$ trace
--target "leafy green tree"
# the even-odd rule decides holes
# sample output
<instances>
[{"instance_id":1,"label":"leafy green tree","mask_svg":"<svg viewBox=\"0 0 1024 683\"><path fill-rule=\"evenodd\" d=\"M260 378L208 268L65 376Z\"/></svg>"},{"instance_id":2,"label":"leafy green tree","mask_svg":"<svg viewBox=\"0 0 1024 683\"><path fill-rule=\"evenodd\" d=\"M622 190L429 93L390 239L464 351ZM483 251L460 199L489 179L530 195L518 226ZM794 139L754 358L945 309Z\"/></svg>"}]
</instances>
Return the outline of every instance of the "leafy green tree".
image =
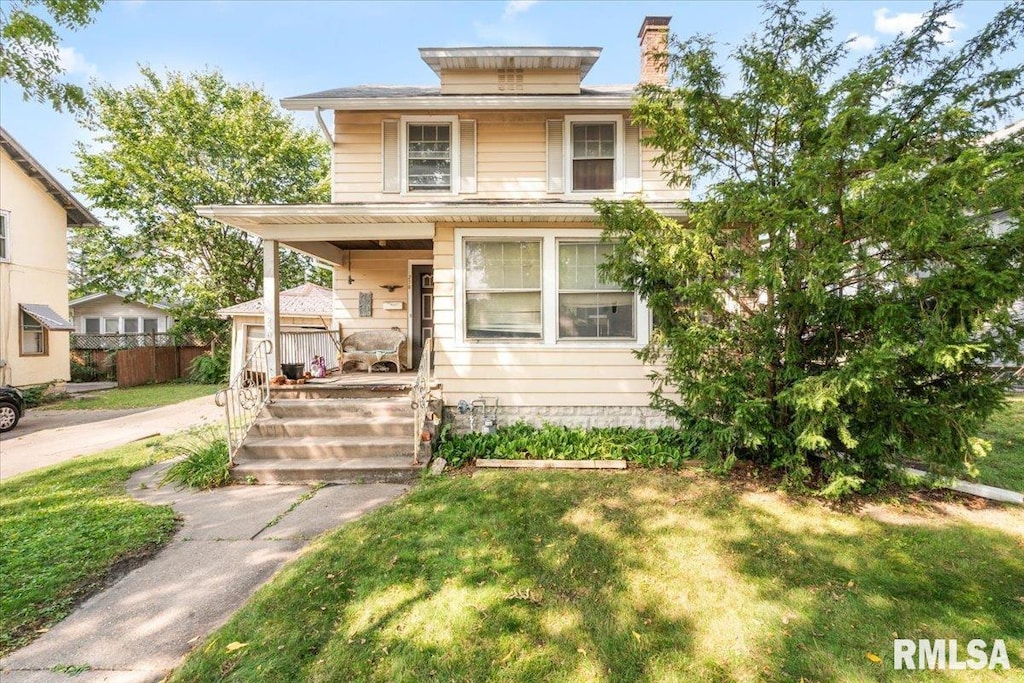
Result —
<instances>
[{"instance_id":1,"label":"leafy green tree","mask_svg":"<svg viewBox=\"0 0 1024 683\"><path fill-rule=\"evenodd\" d=\"M317 133L297 127L263 92L252 86L228 84L219 72L161 75L143 66L141 83L122 89L101 85L92 92L94 115L89 124L97 136L95 144L79 143L75 152L79 166L71 173L78 191L128 230L108 226L79 233L72 239L77 286L83 290L124 290L140 301L162 300L187 302L179 313L186 325L211 320L216 309L259 296L262 291L262 247L258 239L195 213L196 204L311 203L328 201L329 149ZM324 272L305 257L287 251L282 255L281 278L285 287L323 278Z\"/></svg>"},{"instance_id":2,"label":"leafy green tree","mask_svg":"<svg viewBox=\"0 0 1024 683\"><path fill-rule=\"evenodd\" d=\"M816 487L824 495L841 495L887 479L891 465L914 459L944 473L963 473L987 448L975 435L987 417L1003 403L1005 383L987 368L996 359L1020 361L1024 321L1012 317L1011 304L1024 296L1024 229L1021 225L1024 186L1024 140L1021 132L988 142L984 137L1022 105L1024 8L1020 1L1006 5L979 34L957 46L942 42L944 19L957 4L935 4L915 30L855 61L828 11L810 18L793 2L766 5L763 30L732 50L733 72L717 61L715 41L703 35L672 43L666 56L673 72L672 86L643 88L633 111L673 182L706 186L704 199L685 203L689 219L681 223L660 216L640 202L597 202L607 238L616 244L605 275L634 288L653 308L657 330L641 357L656 364L653 404L680 418L698 452L722 466L744 457L782 469L791 485ZM993 230L987 216L1006 209L1002 232Z\"/></svg>"},{"instance_id":3,"label":"leafy green tree","mask_svg":"<svg viewBox=\"0 0 1024 683\"><path fill-rule=\"evenodd\" d=\"M57 110L83 111L87 105L87 97L82 87L62 82L59 77L63 72L60 62L58 27L73 30L81 28L91 23L103 0L3 0L0 4L0 80L11 80L22 88L25 99L34 99L41 102L48 102Z\"/></svg>"}]
</instances>

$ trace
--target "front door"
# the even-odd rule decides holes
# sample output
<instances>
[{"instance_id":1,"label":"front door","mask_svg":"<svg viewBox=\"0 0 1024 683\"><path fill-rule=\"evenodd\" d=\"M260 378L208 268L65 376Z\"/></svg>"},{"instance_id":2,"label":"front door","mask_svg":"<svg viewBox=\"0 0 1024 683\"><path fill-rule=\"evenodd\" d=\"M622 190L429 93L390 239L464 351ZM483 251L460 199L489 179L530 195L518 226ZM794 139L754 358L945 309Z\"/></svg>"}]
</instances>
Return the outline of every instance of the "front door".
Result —
<instances>
[{"instance_id":1,"label":"front door","mask_svg":"<svg viewBox=\"0 0 1024 683\"><path fill-rule=\"evenodd\" d=\"M424 340L432 337L433 329L433 265L412 265L412 307L411 311L412 327L413 368L418 368L422 353Z\"/></svg>"}]
</instances>

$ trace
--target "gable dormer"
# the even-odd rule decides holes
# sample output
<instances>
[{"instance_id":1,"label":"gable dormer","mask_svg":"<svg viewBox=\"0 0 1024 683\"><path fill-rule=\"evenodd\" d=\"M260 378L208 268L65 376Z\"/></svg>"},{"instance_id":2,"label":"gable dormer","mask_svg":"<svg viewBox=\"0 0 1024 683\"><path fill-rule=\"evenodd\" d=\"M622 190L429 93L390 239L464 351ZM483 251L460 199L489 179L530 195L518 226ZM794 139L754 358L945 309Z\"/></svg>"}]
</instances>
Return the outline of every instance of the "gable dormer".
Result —
<instances>
[{"instance_id":1,"label":"gable dormer","mask_svg":"<svg viewBox=\"0 0 1024 683\"><path fill-rule=\"evenodd\" d=\"M442 95L579 95L581 90L581 83L600 56L601 49L592 47L484 47L480 48L420 48L421 57L439 77Z\"/></svg>"}]
</instances>

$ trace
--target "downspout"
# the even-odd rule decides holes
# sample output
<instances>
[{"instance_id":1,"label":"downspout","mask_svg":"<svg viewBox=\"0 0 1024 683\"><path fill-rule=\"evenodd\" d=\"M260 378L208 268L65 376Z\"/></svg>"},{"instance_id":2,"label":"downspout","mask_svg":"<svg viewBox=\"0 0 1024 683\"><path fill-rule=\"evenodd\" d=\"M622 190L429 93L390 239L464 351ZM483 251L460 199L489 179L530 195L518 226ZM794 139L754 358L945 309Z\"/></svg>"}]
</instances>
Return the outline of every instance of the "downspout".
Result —
<instances>
[{"instance_id":1,"label":"downspout","mask_svg":"<svg viewBox=\"0 0 1024 683\"><path fill-rule=\"evenodd\" d=\"M330 191L331 201L334 201L335 195L334 189L335 167L336 160L335 157L335 149L334 138L322 117L321 112L321 106L315 106L313 111L320 128L330 148Z\"/></svg>"},{"instance_id":2,"label":"downspout","mask_svg":"<svg viewBox=\"0 0 1024 683\"><path fill-rule=\"evenodd\" d=\"M320 128L327 142L333 147L334 139L321 115L322 108L316 105L313 110Z\"/></svg>"}]
</instances>

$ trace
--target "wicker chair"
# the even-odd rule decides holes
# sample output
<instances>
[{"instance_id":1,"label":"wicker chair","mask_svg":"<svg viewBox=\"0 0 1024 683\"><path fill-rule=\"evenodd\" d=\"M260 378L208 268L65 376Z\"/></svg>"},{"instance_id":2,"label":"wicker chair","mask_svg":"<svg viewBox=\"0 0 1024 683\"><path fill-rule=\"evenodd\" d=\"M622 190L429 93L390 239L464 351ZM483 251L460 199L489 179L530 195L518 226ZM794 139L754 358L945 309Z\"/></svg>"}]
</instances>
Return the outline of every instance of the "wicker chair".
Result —
<instances>
[{"instance_id":1,"label":"wicker chair","mask_svg":"<svg viewBox=\"0 0 1024 683\"><path fill-rule=\"evenodd\" d=\"M402 370L401 350L406 340L405 334L396 328L389 330L371 330L355 332L345 337L342 341L342 353L339 357L339 367L344 370L345 363L350 361L366 363L367 372L372 372L373 364L385 362L394 364L398 373Z\"/></svg>"}]
</instances>

